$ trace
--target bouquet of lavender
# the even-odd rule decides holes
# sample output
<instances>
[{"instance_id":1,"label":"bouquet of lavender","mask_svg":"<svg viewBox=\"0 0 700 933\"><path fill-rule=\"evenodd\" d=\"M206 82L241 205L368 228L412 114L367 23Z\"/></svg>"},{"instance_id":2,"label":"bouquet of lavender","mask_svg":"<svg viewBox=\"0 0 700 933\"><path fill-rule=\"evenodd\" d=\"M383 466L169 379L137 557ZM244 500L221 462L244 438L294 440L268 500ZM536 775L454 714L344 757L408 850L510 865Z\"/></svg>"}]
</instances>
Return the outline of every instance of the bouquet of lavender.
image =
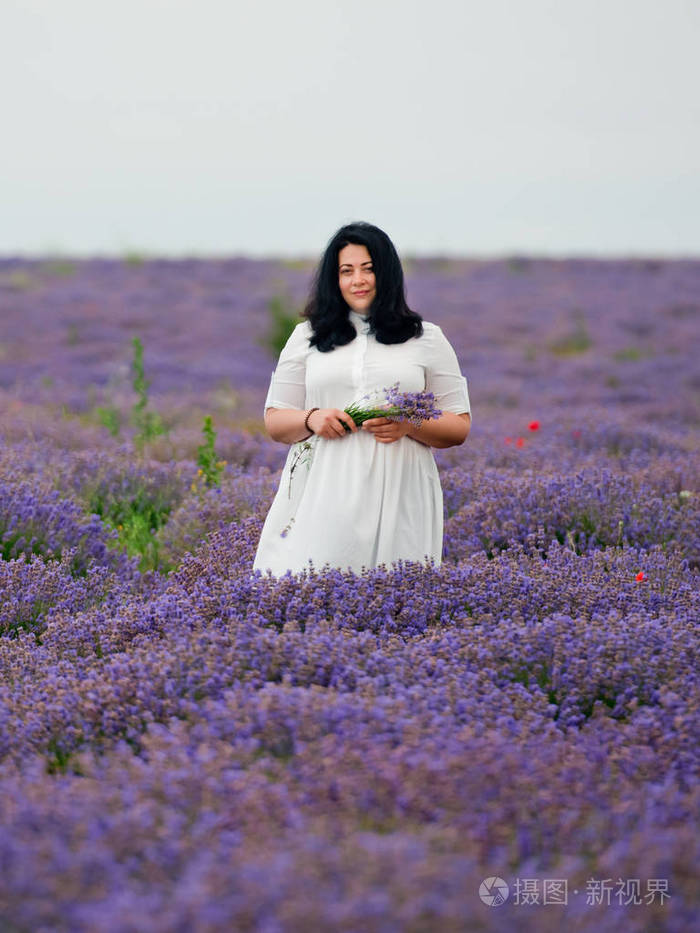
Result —
<instances>
[{"instance_id":1,"label":"bouquet of lavender","mask_svg":"<svg viewBox=\"0 0 700 933\"><path fill-rule=\"evenodd\" d=\"M371 403L365 407L361 404L370 399L369 395L365 396L359 401L344 409L358 426L370 419L382 417L397 421L405 420L418 427L422 421L439 418L442 413L435 405L435 398L433 392L400 392L398 381L391 386L384 389L384 401Z\"/></svg>"}]
</instances>

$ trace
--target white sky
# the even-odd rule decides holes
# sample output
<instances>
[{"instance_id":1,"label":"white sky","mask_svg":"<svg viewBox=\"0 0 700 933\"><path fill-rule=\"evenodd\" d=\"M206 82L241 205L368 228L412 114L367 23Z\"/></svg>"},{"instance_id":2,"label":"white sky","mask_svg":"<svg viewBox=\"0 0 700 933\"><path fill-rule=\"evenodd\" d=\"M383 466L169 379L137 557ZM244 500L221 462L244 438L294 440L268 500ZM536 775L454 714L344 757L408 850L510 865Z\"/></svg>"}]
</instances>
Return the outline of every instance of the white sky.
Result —
<instances>
[{"instance_id":1,"label":"white sky","mask_svg":"<svg viewBox=\"0 0 700 933\"><path fill-rule=\"evenodd\" d=\"M133 250L161 254L319 255L334 230L350 220L365 219L387 230L400 252L478 255L697 255L700 247L700 2L689 0L252 0L0 0L0 253L122 254Z\"/></svg>"}]
</instances>

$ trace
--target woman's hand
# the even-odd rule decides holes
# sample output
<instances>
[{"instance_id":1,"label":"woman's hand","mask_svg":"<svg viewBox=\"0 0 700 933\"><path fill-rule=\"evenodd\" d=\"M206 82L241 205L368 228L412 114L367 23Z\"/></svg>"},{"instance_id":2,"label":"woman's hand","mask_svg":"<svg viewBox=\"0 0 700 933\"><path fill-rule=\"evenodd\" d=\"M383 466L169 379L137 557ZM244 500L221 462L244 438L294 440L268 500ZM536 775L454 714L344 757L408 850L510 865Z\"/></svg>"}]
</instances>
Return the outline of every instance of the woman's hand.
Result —
<instances>
[{"instance_id":1,"label":"woman's hand","mask_svg":"<svg viewBox=\"0 0 700 933\"><path fill-rule=\"evenodd\" d=\"M367 420L362 424L362 429L371 432L379 443L392 443L407 435L410 425L407 421L393 421L387 418L381 417Z\"/></svg>"},{"instance_id":2,"label":"woman's hand","mask_svg":"<svg viewBox=\"0 0 700 933\"><path fill-rule=\"evenodd\" d=\"M358 429L352 418L344 411L333 408L319 409L310 414L307 423L314 434L329 439L334 439L345 436L348 432L343 425L347 425L351 433Z\"/></svg>"}]
</instances>

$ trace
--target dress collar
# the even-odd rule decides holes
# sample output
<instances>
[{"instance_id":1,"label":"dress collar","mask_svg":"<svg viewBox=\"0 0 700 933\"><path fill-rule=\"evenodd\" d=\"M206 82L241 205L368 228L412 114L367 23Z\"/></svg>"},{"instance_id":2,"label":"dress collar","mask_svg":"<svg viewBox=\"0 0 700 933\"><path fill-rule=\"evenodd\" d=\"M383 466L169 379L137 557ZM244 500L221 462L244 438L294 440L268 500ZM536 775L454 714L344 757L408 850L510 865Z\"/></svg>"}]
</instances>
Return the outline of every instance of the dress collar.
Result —
<instances>
[{"instance_id":1,"label":"dress collar","mask_svg":"<svg viewBox=\"0 0 700 933\"><path fill-rule=\"evenodd\" d=\"M368 317L360 314L351 309L349 311L349 318L352 323L359 334L364 334L368 333L370 327Z\"/></svg>"}]
</instances>

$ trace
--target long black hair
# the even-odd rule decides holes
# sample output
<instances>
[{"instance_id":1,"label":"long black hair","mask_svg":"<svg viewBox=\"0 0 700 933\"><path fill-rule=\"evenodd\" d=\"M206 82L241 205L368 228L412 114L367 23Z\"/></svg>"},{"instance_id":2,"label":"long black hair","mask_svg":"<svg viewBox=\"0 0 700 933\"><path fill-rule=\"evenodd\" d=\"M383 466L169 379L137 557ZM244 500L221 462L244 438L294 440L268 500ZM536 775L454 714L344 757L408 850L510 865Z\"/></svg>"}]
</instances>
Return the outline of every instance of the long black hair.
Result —
<instances>
[{"instance_id":1,"label":"long black hair","mask_svg":"<svg viewBox=\"0 0 700 933\"><path fill-rule=\"evenodd\" d=\"M309 343L324 353L350 342L357 336L349 317L350 308L342 297L339 284L338 253L348 244L365 245L370 255L376 280L376 295L369 309L368 316L371 331L379 343L388 344L402 343L413 337L421 336L423 329L421 316L409 308L406 301L403 271L396 249L386 233L374 225L364 222L354 222L340 228L330 240L314 276L308 301L301 316L309 320L313 333Z\"/></svg>"}]
</instances>

